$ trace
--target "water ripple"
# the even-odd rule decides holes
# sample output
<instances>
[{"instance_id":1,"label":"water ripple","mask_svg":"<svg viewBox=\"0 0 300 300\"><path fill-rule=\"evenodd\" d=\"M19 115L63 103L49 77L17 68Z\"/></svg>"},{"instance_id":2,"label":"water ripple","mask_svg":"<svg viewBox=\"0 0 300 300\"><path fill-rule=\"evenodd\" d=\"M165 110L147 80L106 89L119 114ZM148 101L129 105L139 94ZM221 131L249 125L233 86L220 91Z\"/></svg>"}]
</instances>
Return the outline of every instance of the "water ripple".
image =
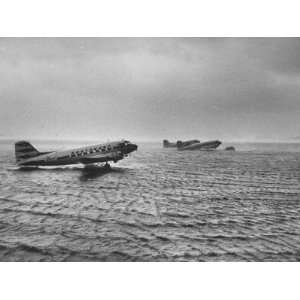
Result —
<instances>
[{"instance_id":1,"label":"water ripple","mask_svg":"<svg viewBox=\"0 0 300 300\"><path fill-rule=\"evenodd\" d=\"M28 170L20 170L15 167L11 153L0 146L0 260L5 261L300 261L300 153L256 150L230 153L221 151L211 152L178 152L173 149L162 149L158 146L142 145L137 153L129 158L118 163L110 173L98 168L86 169L81 167L51 168L35 168Z\"/></svg>"}]
</instances>

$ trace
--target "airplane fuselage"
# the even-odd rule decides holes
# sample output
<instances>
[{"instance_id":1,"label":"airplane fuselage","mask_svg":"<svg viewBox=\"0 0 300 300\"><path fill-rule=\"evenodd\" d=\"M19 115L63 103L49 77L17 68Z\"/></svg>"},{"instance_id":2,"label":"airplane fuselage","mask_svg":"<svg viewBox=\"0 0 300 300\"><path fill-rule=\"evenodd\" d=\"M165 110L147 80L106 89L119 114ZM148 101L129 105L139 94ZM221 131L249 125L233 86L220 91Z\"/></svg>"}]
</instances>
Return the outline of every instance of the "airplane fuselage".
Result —
<instances>
[{"instance_id":1,"label":"airplane fuselage","mask_svg":"<svg viewBox=\"0 0 300 300\"><path fill-rule=\"evenodd\" d=\"M137 146L127 141L116 141L118 142L113 142L78 148L73 149L64 151L60 151L41 153L33 157L18 160L17 163L22 166L49 166L60 165L79 164L77 163L85 164L102 163L111 161L116 162L122 159L126 156L133 151L137 150Z\"/></svg>"},{"instance_id":2,"label":"airplane fuselage","mask_svg":"<svg viewBox=\"0 0 300 300\"><path fill-rule=\"evenodd\" d=\"M222 143L218 140L215 140L203 142L198 141L200 140L195 139L194 140L182 141L180 141L180 140L175 143L172 143L167 140L165 140L163 141L163 145L166 149L167 148L171 147L176 148L181 151L186 150L214 150Z\"/></svg>"},{"instance_id":3,"label":"airplane fuselage","mask_svg":"<svg viewBox=\"0 0 300 300\"><path fill-rule=\"evenodd\" d=\"M221 143L221 142L217 140L213 140L213 141L202 142L198 142L192 143L182 147L179 147L178 150L215 150Z\"/></svg>"}]
</instances>

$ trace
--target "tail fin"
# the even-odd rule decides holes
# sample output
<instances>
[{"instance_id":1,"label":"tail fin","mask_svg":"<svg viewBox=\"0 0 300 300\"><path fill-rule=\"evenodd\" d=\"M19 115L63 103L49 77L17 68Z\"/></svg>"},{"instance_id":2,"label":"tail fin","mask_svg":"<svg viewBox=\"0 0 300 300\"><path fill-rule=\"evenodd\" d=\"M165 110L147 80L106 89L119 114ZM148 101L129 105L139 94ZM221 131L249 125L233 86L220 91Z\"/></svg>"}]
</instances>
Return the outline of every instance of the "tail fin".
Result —
<instances>
[{"instance_id":1,"label":"tail fin","mask_svg":"<svg viewBox=\"0 0 300 300\"><path fill-rule=\"evenodd\" d=\"M185 144L180 140L179 139L176 143L177 148L179 148L183 146Z\"/></svg>"},{"instance_id":2,"label":"tail fin","mask_svg":"<svg viewBox=\"0 0 300 300\"><path fill-rule=\"evenodd\" d=\"M15 151L16 161L18 162L22 160L34 157L40 155L40 152L35 148L28 142L24 141L20 141L15 143Z\"/></svg>"},{"instance_id":3,"label":"tail fin","mask_svg":"<svg viewBox=\"0 0 300 300\"><path fill-rule=\"evenodd\" d=\"M164 141L163 139L163 145L164 147L168 147L169 145L169 141L165 139Z\"/></svg>"}]
</instances>

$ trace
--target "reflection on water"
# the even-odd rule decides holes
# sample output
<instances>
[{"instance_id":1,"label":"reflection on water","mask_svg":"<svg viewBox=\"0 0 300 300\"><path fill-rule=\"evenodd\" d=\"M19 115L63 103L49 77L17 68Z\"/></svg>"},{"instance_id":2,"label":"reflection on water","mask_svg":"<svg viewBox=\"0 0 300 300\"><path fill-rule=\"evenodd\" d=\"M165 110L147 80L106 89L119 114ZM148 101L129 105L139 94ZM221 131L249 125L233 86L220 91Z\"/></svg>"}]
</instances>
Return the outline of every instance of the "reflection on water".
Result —
<instances>
[{"instance_id":1,"label":"reflection on water","mask_svg":"<svg viewBox=\"0 0 300 300\"><path fill-rule=\"evenodd\" d=\"M79 180L84 182L85 181L98 178L105 175L109 173L122 173L126 172L126 168L121 168L115 167L113 168L109 165L91 165L83 166L76 166L68 167L70 166L47 167L31 166L21 167L17 167L10 169L16 172L40 172L55 173L59 174L60 173L71 172L78 175Z\"/></svg>"},{"instance_id":2,"label":"reflection on water","mask_svg":"<svg viewBox=\"0 0 300 300\"><path fill-rule=\"evenodd\" d=\"M125 173L126 170L127 169L114 167L114 168L103 166L100 167L96 166L92 166L84 168L81 170L81 174L79 178L81 181L85 181L98 178L99 177L103 176L109 173Z\"/></svg>"},{"instance_id":3,"label":"reflection on water","mask_svg":"<svg viewBox=\"0 0 300 300\"><path fill-rule=\"evenodd\" d=\"M64 167L17 168L9 145L0 145L0 260L5 261L133 261L269 261L292 261L300 259L300 204L300 149L298 144L284 148L283 145L268 146L256 145L234 145L237 149L247 150L232 152L219 151L211 152L178 152L173 149L162 149L160 145L141 145L138 152L108 169L101 167L68 166Z\"/></svg>"}]
</instances>

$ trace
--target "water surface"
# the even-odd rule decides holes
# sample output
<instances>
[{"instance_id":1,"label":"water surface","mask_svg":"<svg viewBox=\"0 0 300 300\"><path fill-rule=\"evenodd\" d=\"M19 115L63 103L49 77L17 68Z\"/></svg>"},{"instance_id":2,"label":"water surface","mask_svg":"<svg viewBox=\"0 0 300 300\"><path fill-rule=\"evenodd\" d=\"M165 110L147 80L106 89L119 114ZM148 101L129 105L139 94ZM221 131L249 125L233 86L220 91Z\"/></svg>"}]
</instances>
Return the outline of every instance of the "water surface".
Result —
<instances>
[{"instance_id":1,"label":"water surface","mask_svg":"<svg viewBox=\"0 0 300 300\"><path fill-rule=\"evenodd\" d=\"M15 165L12 143L0 142L0 261L300 261L300 144L236 144L237 152L218 151L210 152L180 152L173 149L163 149L160 144L139 144L139 151L115 165L110 173L100 168L84 168L80 165L71 167L19 169ZM71 147L68 143L61 144L38 142L37 148L43 150Z\"/></svg>"}]
</instances>

